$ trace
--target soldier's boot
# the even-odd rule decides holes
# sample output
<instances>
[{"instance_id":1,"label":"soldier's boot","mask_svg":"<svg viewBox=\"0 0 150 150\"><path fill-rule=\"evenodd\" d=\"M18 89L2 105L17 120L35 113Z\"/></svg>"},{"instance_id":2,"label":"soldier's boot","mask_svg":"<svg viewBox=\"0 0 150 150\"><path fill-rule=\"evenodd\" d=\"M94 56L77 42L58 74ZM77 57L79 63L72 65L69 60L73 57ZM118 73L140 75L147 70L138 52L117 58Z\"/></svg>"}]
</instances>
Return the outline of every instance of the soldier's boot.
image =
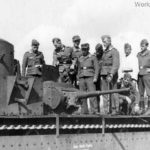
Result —
<instances>
[{"instance_id":1,"label":"soldier's boot","mask_svg":"<svg viewBox=\"0 0 150 150\"><path fill-rule=\"evenodd\" d=\"M140 109L138 113L139 115L143 115L145 112L145 107L144 100L141 100L139 103L139 107Z\"/></svg>"},{"instance_id":2,"label":"soldier's boot","mask_svg":"<svg viewBox=\"0 0 150 150\"><path fill-rule=\"evenodd\" d=\"M150 115L150 97L148 97L148 107L146 111L143 115Z\"/></svg>"}]
</instances>

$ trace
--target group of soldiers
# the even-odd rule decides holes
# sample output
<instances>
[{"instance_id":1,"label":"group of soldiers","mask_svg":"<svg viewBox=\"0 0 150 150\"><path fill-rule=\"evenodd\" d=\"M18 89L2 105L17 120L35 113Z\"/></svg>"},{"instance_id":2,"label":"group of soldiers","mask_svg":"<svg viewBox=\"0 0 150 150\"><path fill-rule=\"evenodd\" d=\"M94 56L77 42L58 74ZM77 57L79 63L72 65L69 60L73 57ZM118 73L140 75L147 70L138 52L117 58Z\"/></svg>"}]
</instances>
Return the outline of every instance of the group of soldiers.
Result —
<instances>
[{"instance_id":1,"label":"group of soldiers","mask_svg":"<svg viewBox=\"0 0 150 150\"><path fill-rule=\"evenodd\" d=\"M95 48L95 53L93 54L90 53L90 43L83 43L80 47L81 39L78 35L72 37L73 45L74 46L70 47L65 46L59 38L53 38L52 42L55 48L53 52L53 65L58 68L59 72L59 81L57 82L62 82L71 84L82 91L108 90L120 88L124 88L129 87L131 91L127 92L123 92L119 94L105 95L103 97L103 112L100 109L99 100L100 102L100 97L95 97L89 98L90 107L89 108L87 100L82 100L81 107L77 113L86 114L98 114L101 112L107 114L110 113L114 115L119 113L126 114L132 114L136 103L139 96L139 114L149 114L150 106L150 51L146 48L148 48L148 42L145 38L140 42L141 51L137 54L137 58L139 67L139 72L137 75L138 79L134 79L131 75L134 70L134 65L133 67L131 63L131 68L125 68L123 71L124 74L118 83L118 72L120 65L120 57L119 52L112 44L110 35L103 35L101 38L102 44L98 43ZM31 45L31 50L25 53L24 55L22 67L22 76L41 76L42 71L42 67L45 63L43 53L38 50L40 44L37 40L33 39ZM125 48L125 58L129 57L132 49L130 44L125 43L124 50ZM145 109L146 104L144 98L145 90L148 97L147 109Z\"/></svg>"}]
</instances>

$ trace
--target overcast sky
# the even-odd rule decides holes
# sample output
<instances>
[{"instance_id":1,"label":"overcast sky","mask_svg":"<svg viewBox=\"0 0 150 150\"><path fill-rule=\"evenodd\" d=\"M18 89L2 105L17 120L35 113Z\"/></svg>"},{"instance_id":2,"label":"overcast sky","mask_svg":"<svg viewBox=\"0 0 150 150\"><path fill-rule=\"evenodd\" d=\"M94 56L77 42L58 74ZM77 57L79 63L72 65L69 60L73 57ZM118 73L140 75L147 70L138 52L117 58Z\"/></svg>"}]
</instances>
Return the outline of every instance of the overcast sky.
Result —
<instances>
[{"instance_id":1,"label":"overcast sky","mask_svg":"<svg viewBox=\"0 0 150 150\"><path fill-rule=\"evenodd\" d=\"M95 45L101 41L100 37L104 34L108 34L112 36L112 40L113 44L120 52L122 57L123 49L123 44L127 42L131 43L135 54L139 51L139 43L142 38L147 38L150 42L150 6L140 7L141 6L136 7L135 3L145 2L149 2L145 0L78 0L0 0L0 37L8 41L14 45L15 49L15 57L21 61L24 53L29 50L32 38L39 40L40 44L40 50L44 52L45 59L48 64L51 64L52 60L52 53L54 48L51 41L53 37L60 37L65 45L70 46L72 45L72 36L77 34L81 36L82 43L89 42L91 46L91 52L93 52Z\"/></svg>"}]
</instances>

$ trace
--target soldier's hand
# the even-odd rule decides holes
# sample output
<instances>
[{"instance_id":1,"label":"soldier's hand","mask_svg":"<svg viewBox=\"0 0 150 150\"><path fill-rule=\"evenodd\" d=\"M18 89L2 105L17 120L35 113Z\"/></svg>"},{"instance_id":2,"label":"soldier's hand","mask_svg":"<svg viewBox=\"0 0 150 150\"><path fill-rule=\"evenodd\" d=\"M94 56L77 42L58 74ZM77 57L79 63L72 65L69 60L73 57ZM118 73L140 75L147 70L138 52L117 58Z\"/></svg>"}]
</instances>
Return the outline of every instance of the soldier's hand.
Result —
<instances>
[{"instance_id":1,"label":"soldier's hand","mask_svg":"<svg viewBox=\"0 0 150 150\"><path fill-rule=\"evenodd\" d=\"M97 81L97 79L95 77L93 80L93 83L96 83Z\"/></svg>"},{"instance_id":2,"label":"soldier's hand","mask_svg":"<svg viewBox=\"0 0 150 150\"><path fill-rule=\"evenodd\" d=\"M109 82L109 84L112 80L113 76L114 75L111 74L107 75L107 82Z\"/></svg>"},{"instance_id":3,"label":"soldier's hand","mask_svg":"<svg viewBox=\"0 0 150 150\"><path fill-rule=\"evenodd\" d=\"M61 59L61 54L57 53L56 57L59 59L60 57Z\"/></svg>"},{"instance_id":4,"label":"soldier's hand","mask_svg":"<svg viewBox=\"0 0 150 150\"><path fill-rule=\"evenodd\" d=\"M36 68L42 68L42 65L35 65Z\"/></svg>"},{"instance_id":5,"label":"soldier's hand","mask_svg":"<svg viewBox=\"0 0 150 150\"><path fill-rule=\"evenodd\" d=\"M79 81L78 80L76 84L79 85Z\"/></svg>"},{"instance_id":6,"label":"soldier's hand","mask_svg":"<svg viewBox=\"0 0 150 150\"><path fill-rule=\"evenodd\" d=\"M70 69L74 70L75 68L76 67L72 64L70 67Z\"/></svg>"}]
</instances>

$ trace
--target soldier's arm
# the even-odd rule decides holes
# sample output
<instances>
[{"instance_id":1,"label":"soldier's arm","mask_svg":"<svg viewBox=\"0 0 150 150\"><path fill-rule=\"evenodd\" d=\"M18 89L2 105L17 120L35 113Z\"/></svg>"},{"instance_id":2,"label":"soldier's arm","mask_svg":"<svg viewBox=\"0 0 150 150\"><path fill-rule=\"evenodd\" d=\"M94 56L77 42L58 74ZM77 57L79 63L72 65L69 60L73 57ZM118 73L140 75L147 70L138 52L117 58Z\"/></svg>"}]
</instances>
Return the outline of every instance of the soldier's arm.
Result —
<instances>
[{"instance_id":1,"label":"soldier's arm","mask_svg":"<svg viewBox=\"0 0 150 150\"><path fill-rule=\"evenodd\" d=\"M22 76L25 76L26 71L27 63L28 58L27 53L25 53L23 58L22 69Z\"/></svg>"},{"instance_id":2,"label":"soldier's arm","mask_svg":"<svg viewBox=\"0 0 150 150\"><path fill-rule=\"evenodd\" d=\"M20 66L20 62L18 60L17 63L17 75L20 76L21 76Z\"/></svg>"},{"instance_id":3,"label":"soldier's arm","mask_svg":"<svg viewBox=\"0 0 150 150\"><path fill-rule=\"evenodd\" d=\"M112 55L112 67L110 73L110 74L114 74L113 75L118 71L120 64L120 56L118 51L117 50L113 50Z\"/></svg>"},{"instance_id":4,"label":"soldier's arm","mask_svg":"<svg viewBox=\"0 0 150 150\"><path fill-rule=\"evenodd\" d=\"M41 61L43 62L41 62L43 66L45 63L44 57L43 53L41 53L42 57L41 55Z\"/></svg>"},{"instance_id":5,"label":"soldier's arm","mask_svg":"<svg viewBox=\"0 0 150 150\"><path fill-rule=\"evenodd\" d=\"M94 68L95 71L94 78L96 81L98 79L99 71L99 66L97 58L94 56L93 55Z\"/></svg>"},{"instance_id":6,"label":"soldier's arm","mask_svg":"<svg viewBox=\"0 0 150 150\"><path fill-rule=\"evenodd\" d=\"M77 58L76 67L77 65L77 74L76 79L77 77L77 81L79 81L79 74L81 69L80 65L79 58Z\"/></svg>"},{"instance_id":7,"label":"soldier's arm","mask_svg":"<svg viewBox=\"0 0 150 150\"><path fill-rule=\"evenodd\" d=\"M58 62L57 58L57 54L54 49L53 56L53 64L52 62L53 66L56 66Z\"/></svg>"}]
</instances>

